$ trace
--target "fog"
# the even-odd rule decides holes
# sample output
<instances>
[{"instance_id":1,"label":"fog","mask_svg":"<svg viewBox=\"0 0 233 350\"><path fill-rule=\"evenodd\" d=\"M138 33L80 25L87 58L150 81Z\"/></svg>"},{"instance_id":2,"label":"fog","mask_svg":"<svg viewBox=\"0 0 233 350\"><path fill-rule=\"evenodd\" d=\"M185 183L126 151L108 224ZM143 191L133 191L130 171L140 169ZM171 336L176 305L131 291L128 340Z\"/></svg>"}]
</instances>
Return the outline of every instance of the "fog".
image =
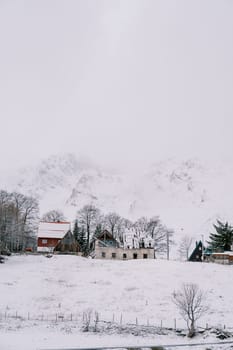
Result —
<instances>
[{"instance_id":1,"label":"fog","mask_svg":"<svg viewBox=\"0 0 233 350\"><path fill-rule=\"evenodd\" d=\"M0 0L0 7L0 118L1 124L0 153L2 169L26 164L56 153L70 152L89 157L99 163L124 167L143 166L149 162L169 157L187 158L194 157L217 159L232 159L233 139L232 135L233 89L233 2L229 0L140 0L93 0L65 1L55 0L14 1Z\"/></svg>"}]
</instances>

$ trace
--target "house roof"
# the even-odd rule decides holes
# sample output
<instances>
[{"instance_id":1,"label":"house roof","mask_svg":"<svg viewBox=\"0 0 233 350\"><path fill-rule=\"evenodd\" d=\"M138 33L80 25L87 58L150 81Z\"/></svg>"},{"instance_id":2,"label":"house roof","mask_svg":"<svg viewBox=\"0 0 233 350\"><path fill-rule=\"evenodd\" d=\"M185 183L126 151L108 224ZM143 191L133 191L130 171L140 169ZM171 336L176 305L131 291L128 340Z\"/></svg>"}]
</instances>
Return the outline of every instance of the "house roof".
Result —
<instances>
[{"instance_id":1,"label":"house roof","mask_svg":"<svg viewBox=\"0 0 233 350\"><path fill-rule=\"evenodd\" d=\"M200 242L196 242L196 246L190 256L188 260L191 261L199 259L201 260L201 259L203 252L203 248L202 248L203 246L202 241L198 241Z\"/></svg>"},{"instance_id":2,"label":"house roof","mask_svg":"<svg viewBox=\"0 0 233 350\"><path fill-rule=\"evenodd\" d=\"M233 252L231 251L226 251L222 252L213 252L213 254L211 255L218 256L216 255L223 256L233 256Z\"/></svg>"},{"instance_id":3,"label":"house roof","mask_svg":"<svg viewBox=\"0 0 233 350\"><path fill-rule=\"evenodd\" d=\"M60 242L62 244L70 244L77 243L77 242L72 232L69 230L64 236Z\"/></svg>"},{"instance_id":4,"label":"house roof","mask_svg":"<svg viewBox=\"0 0 233 350\"><path fill-rule=\"evenodd\" d=\"M79 245L74 236L72 232L69 230L65 235L58 243L55 248L55 251L62 250L62 246L65 246L65 250L70 251L78 251L79 249Z\"/></svg>"},{"instance_id":5,"label":"house roof","mask_svg":"<svg viewBox=\"0 0 233 350\"><path fill-rule=\"evenodd\" d=\"M108 230L105 230L101 232L96 235L95 234L95 238L99 239L100 240L105 238L114 239L112 235Z\"/></svg>"},{"instance_id":6,"label":"house roof","mask_svg":"<svg viewBox=\"0 0 233 350\"><path fill-rule=\"evenodd\" d=\"M62 239L67 232L70 228L70 222L41 222L39 223L38 234L38 238L55 238Z\"/></svg>"}]
</instances>

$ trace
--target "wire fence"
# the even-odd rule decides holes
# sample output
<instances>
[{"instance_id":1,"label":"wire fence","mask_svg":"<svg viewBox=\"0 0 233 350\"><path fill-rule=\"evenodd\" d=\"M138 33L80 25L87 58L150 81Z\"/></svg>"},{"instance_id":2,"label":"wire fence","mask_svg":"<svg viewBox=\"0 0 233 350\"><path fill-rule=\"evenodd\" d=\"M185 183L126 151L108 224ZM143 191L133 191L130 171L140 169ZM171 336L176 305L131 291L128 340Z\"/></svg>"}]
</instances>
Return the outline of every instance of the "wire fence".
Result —
<instances>
[{"instance_id":1,"label":"wire fence","mask_svg":"<svg viewBox=\"0 0 233 350\"><path fill-rule=\"evenodd\" d=\"M120 327L127 326L138 327L142 327L146 329L161 329L159 330L167 329L175 331L186 328L185 322L180 319L166 320L145 319L137 317L133 318L127 314L121 313L103 314L91 309L85 311L80 313L57 312L53 313L47 313L43 312L39 313L11 311L6 310L2 311L0 309L0 322L5 322L13 320L42 322L53 323L72 323L78 326L86 326L89 328L93 327L97 328L98 325L114 325ZM201 330L205 330L215 328L232 331L233 329L233 325L220 324L198 323L197 328Z\"/></svg>"}]
</instances>

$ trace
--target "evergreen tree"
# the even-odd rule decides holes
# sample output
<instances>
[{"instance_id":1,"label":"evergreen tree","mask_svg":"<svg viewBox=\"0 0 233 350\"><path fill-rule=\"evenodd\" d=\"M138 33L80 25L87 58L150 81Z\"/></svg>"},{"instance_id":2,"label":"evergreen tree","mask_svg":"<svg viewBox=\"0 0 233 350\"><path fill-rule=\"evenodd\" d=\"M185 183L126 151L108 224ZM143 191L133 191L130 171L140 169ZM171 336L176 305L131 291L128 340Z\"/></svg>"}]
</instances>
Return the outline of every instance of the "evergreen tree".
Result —
<instances>
[{"instance_id":1,"label":"evergreen tree","mask_svg":"<svg viewBox=\"0 0 233 350\"><path fill-rule=\"evenodd\" d=\"M73 231L73 234L78 243L79 243L81 253L82 252L86 252L87 245L86 234L84 226L80 227L78 224L78 220L76 218Z\"/></svg>"},{"instance_id":2,"label":"evergreen tree","mask_svg":"<svg viewBox=\"0 0 233 350\"><path fill-rule=\"evenodd\" d=\"M228 222L225 223L225 224L218 220L216 226L215 224L213 225L216 231L216 233L211 233L209 237L210 240L208 241L209 247L210 248L214 251L220 250L227 251L231 250L231 248L233 241L233 227L228 224Z\"/></svg>"},{"instance_id":3,"label":"evergreen tree","mask_svg":"<svg viewBox=\"0 0 233 350\"><path fill-rule=\"evenodd\" d=\"M79 228L78 242L80 246L81 251L85 253L87 249L87 244L86 233L84 228L82 225L81 231Z\"/></svg>"},{"instance_id":4,"label":"evergreen tree","mask_svg":"<svg viewBox=\"0 0 233 350\"><path fill-rule=\"evenodd\" d=\"M73 230L73 234L76 240L78 241L79 240L79 236L80 230L78 224L78 220L75 220L74 229Z\"/></svg>"},{"instance_id":5,"label":"evergreen tree","mask_svg":"<svg viewBox=\"0 0 233 350\"><path fill-rule=\"evenodd\" d=\"M98 236L97 235L102 233L103 230L102 225L103 224L97 224L94 234L94 236Z\"/></svg>"}]
</instances>

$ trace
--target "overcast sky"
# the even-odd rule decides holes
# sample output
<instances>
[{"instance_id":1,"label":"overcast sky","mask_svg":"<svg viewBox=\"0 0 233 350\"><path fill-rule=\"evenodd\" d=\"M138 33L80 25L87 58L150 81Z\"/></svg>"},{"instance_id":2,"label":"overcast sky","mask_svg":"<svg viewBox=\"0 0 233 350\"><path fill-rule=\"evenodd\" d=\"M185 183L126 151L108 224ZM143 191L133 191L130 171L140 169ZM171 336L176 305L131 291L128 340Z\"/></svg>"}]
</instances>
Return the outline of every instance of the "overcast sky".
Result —
<instances>
[{"instance_id":1,"label":"overcast sky","mask_svg":"<svg viewBox=\"0 0 233 350\"><path fill-rule=\"evenodd\" d=\"M55 153L70 152L88 156L101 163L143 164L147 161L152 161L172 156L183 158L196 156L213 158L232 157L233 143L233 0L227 0L91 0L27 0L0 0L0 115L1 123L0 152L2 168L13 164L20 165Z\"/></svg>"}]
</instances>

